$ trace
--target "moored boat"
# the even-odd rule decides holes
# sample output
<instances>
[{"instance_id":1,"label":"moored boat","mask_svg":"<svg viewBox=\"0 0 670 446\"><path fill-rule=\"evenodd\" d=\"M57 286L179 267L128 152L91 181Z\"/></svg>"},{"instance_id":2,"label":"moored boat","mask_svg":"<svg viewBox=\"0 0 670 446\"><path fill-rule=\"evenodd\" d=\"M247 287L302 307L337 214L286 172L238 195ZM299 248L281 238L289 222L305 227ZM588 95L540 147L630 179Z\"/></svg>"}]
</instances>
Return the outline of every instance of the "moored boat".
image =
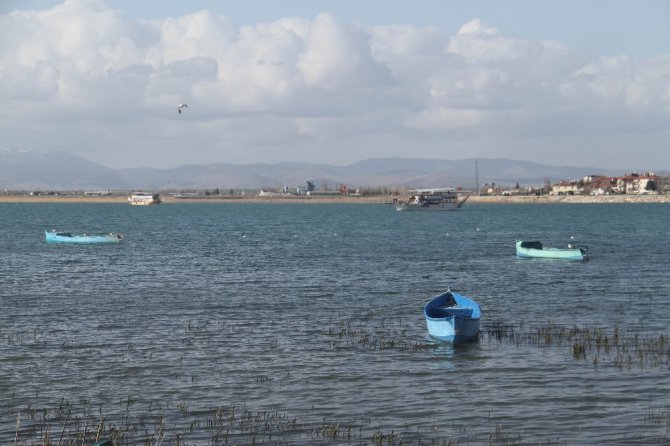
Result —
<instances>
[{"instance_id":1,"label":"moored boat","mask_svg":"<svg viewBox=\"0 0 670 446\"><path fill-rule=\"evenodd\" d=\"M449 211L458 209L468 200L468 195L461 199L453 188L434 188L432 189L415 189L407 191L410 195L406 201L396 201L395 206L397 211Z\"/></svg>"},{"instance_id":2,"label":"moored boat","mask_svg":"<svg viewBox=\"0 0 670 446\"><path fill-rule=\"evenodd\" d=\"M424 315L426 320L428 332L431 337L438 340L455 343L462 342L473 341L478 339L481 314L481 308L474 300L449 290L434 297L424 306Z\"/></svg>"},{"instance_id":3,"label":"moored boat","mask_svg":"<svg viewBox=\"0 0 670 446\"><path fill-rule=\"evenodd\" d=\"M159 194L151 194L139 192L134 192L131 196L127 198L131 205L152 205L161 203L162 201Z\"/></svg>"},{"instance_id":4,"label":"moored boat","mask_svg":"<svg viewBox=\"0 0 670 446\"><path fill-rule=\"evenodd\" d=\"M546 247L539 241L516 241L516 256L524 258L547 258L573 260L584 260L588 258L588 252L586 247L579 247L572 244L569 244L567 248L562 248Z\"/></svg>"},{"instance_id":5,"label":"moored boat","mask_svg":"<svg viewBox=\"0 0 670 446\"><path fill-rule=\"evenodd\" d=\"M123 236L115 233L94 235L90 234L75 234L68 232L58 232L54 230L45 232L46 243L67 243L90 244L103 244L118 243L122 240Z\"/></svg>"}]
</instances>

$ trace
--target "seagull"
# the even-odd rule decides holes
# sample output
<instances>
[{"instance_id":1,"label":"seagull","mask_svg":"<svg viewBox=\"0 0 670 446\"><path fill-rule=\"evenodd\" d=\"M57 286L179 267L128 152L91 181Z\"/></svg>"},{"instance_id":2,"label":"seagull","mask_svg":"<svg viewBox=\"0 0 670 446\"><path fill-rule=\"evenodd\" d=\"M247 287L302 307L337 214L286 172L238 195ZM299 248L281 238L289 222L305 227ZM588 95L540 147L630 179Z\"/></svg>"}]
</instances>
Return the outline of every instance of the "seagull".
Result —
<instances>
[{"instance_id":1,"label":"seagull","mask_svg":"<svg viewBox=\"0 0 670 446\"><path fill-rule=\"evenodd\" d=\"M184 108L188 108L188 105L184 103L179 103L177 109L179 114L183 113L182 112L181 109Z\"/></svg>"}]
</instances>

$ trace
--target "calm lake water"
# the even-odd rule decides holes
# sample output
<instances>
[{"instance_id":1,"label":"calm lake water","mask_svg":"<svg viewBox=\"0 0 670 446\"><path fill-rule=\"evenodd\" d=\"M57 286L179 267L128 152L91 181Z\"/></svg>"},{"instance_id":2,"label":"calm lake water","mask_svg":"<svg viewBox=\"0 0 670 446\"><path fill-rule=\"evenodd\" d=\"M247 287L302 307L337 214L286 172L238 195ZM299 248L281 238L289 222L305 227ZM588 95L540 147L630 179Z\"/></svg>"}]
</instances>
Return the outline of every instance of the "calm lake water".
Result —
<instances>
[{"instance_id":1,"label":"calm lake water","mask_svg":"<svg viewBox=\"0 0 670 446\"><path fill-rule=\"evenodd\" d=\"M92 432L100 424L123 434L124 444L429 444L451 439L456 444L670 444L670 383L668 341L670 318L670 206L663 204L466 205L457 212L404 213L382 204L167 204L145 207L111 204L56 204L2 203L0 211L0 391L0 444L38 444L48 430L52 443L73 444L76 433ZM483 313L480 341L463 347L434 343L428 339L421 306L432 296L449 287L480 302ZM515 239L537 239L554 246L565 246L572 236L588 248L591 259L583 262L515 258ZM52 228L77 232L122 232L126 238L117 246L46 245L43 230Z\"/></svg>"}]
</instances>

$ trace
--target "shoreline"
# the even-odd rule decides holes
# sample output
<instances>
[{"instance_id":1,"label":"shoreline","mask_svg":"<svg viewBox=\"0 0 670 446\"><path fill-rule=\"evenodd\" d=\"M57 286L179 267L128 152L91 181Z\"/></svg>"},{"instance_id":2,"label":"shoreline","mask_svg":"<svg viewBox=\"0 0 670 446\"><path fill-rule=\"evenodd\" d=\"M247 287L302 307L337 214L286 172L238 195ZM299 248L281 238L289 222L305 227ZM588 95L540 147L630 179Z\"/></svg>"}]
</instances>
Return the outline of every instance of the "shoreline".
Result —
<instances>
[{"instance_id":1,"label":"shoreline","mask_svg":"<svg viewBox=\"0 0 670 446\"><path fill-rule=\"evenodd\" d=\"M470 196L465 204L473 203L482 204L546 204L567 203L571 204L644 203L670 203L670 195L643 195L563 196ZM258 196L217 196L182 198L167 196L162 197L163 204L186 203L300 203L308 204L325 203L333 203L390 204L398 197L392 195L363 197L341 196L318 197L294 196L285 197L281 196L268 197ZM38 196L0 195L0 203L94 203L129 204L126 196L110 196L106 197L94 196Z\"/></svg>"},{"instance_id":2,"label":"shoreline","mask_svg":"<svg viewBox=\"0 0 670 446\"><path fill-rule=\"evenodd\" d=\"M543 195L545 196L474 196L469 198L468 202L498 204L554 204L558 203L581 204L590 204L595 203L599 204L642 203L670 203L670 195L603 195L599 196L579 195L553 196Z\"/></svg>"}]
</instances>

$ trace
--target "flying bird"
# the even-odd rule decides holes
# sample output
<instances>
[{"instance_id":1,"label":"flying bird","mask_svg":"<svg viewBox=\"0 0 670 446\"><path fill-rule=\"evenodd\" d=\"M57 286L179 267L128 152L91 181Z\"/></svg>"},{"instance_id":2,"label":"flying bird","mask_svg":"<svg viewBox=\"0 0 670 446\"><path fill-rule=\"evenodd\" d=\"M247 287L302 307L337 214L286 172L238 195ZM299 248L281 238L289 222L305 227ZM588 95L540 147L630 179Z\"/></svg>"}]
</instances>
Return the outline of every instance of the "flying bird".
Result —
<instances>
[{"instance_id":1,"label":"flying bird","mask_svg":"<svg viewBox=\"0 0 670 446\"><path fill-rule=\"evenodd\" d=\"M179 114L183 113L182 112L182 108L188 108L188 105L184 103L179 103L177 109Z\"/></svg>"}]
</instances>

